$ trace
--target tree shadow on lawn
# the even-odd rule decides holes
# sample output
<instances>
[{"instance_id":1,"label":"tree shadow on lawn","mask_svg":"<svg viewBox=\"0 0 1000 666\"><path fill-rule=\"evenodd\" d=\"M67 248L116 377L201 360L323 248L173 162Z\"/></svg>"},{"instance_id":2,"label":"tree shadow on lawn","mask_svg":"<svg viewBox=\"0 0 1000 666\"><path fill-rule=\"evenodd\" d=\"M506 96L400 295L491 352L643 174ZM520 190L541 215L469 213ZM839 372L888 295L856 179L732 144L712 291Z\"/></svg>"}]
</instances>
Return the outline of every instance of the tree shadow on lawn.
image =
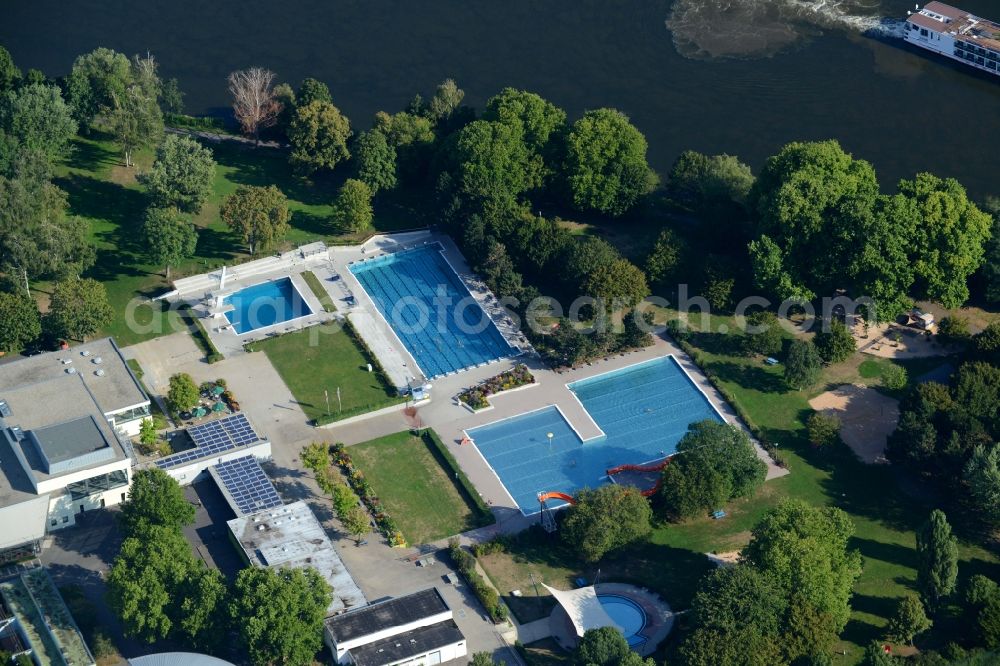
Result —
<instances>
[{"instance_id":1,"label":"tree shadow on lawn","mask_svg":"<svg viewBox=\"0 0 1000 666\"><path fill-rule=\"evenodd\" d=\"M198 239L196 249L197 257L206 260L216 260L229 261L237 257L243 249L242 242L236 235L229 231L203 227L198 230Z\"/></svg>"},{"instance_id":2,"label":"tree shadow on lawn","mask_svg":"<svg viewBox=\"0 0 1000 666\"><path fill-rule=\"evenodd\" d=\"M75 141L72 146L72 151L64 161L65 166L71 169L95 172L106 166L115 166L119 164L119 153L108 148L103 144L81 141Z\"/></svg>"},{"instance_id":3,"label":"tree shadow on lawn","mask_svg":"<svg viewBox=\"0 0 1000 666\"><path fill-rule=\"evenodd\" d=\"M882 542L867 538L863 538L855 536L849 541L848 549L857 549L864 558L878 560L890 564L901 566L910 569L916 569L918 565L918 557L914 548L910 548L899 544ZM900 580L895 581L907 587L913 588L913 581Z\"/></svg>"},{"instance_id":4,"label":"tree shadow on lawn","mask_svg":"<svg viewBox=\"0 0 1000 666\"><path fill-rule=\"evenodd\" d=\"M727 356L741 356L743 352L742 347L742 336L737 334L698 331L691 334L690 342L695 347L711 354ZM698 314L689 314L689 317L698 318Z\"/></svg>"},{"instance_id":5,"label":"tree shadow on lawn","mask_svg":"<svg viewBox=\"0 0 1000 666\"><path fill-rule=\"evenodd\" d=\"M787 386L781 377L765 370L764 368L727 361L717 361L706 364L707 369L721 381L734 383L745 389L750 389L766 393L783 393L787 390Z\"/></svg>"},{"instance_id":6,"label":"tree shadow on lawn","mask_svg":"<svg viewBox=\"0 0 1000 666\"><path fill-rule=\"evenodd\" d=\"M851 618L848 622L844 630L841 634L841 640L847 641L863 647L875 640L883 640L886 629L856 618ZM853 607L859 596L853 596L851 602ZM894 605L890 615L890 617L895 608Z\"/></svg>"},{"instance_id":7,"label":"tree shadow on lawn","mask_svg":"<svg viewBox=\"0 0 1000 666\"><path fill-rule=\"evenodd\" d=\"M72 214L99 220L105 220L115 226L114 230L99 235L100 239L122 250L138 254L141 250L141 230L147 198L141 191L87 176L72 174L66 177L55 179L55 183L66 192Z\"/></svg>"},{"instance_id":8,"label":"tree shadow on lawn","mask_svg":"<svg viewBox=\"0 0 1000 666\"><path fill-rule=\"evenodd\" d=\"M217 163L233 170L225 175L229 180L240 185L264 186L275 185L289 198L310 205L330 204L337 193L333 183L337 181L342 182L343 177L331 178L318 177L315 183L299 177L293 173L287 161L288 151L273 148L245 146L231 142L210 145Z\"/></svg>"},{"instance_id":9,"label":"tree shadow on lawn","mask_svg":"<svg viewBox=\"0 0 1000 666\"><path fill-rule=\"evenodd\" d=\"M113 248L97 248L95 265L86 271L86 275L102 282L112 282L124 277L142 277L155 275L159 273L151 272L142 267L133 264L134 257L127 253L123 253Z\"/></svg>"},{"instance_id":10,"label":"tree shadow on lawn","mask_svg":"<svg viewBox=\"0 0 1000 666\"><path fill-rule=\"evenodd\" d=\"M311 234L319 236L326 236L337 232L329 218L301 210L292 211L290 226L295 229Z\"/></svg>"}]
</instances>

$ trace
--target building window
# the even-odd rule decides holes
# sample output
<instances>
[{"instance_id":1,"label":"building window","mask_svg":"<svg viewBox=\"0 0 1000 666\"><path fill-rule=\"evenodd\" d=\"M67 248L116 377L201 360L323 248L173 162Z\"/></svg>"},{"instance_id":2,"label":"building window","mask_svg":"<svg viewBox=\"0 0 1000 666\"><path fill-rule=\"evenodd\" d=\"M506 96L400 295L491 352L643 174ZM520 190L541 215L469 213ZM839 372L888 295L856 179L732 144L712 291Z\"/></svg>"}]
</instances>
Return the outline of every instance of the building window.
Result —
<instances>
[{"instance_id":1,"label":"building window","mask_svg":"<svg viewBox=\"0 0 1000 666\"><path fill-rule=\"evenodd\" d=\"M54 527L58 525L58 520L56 519L52 519L50 522L50 526Z\"/></svg>"},{"instance_id":2,"label":"building window","mask_svg":"<svg viewBox=\"0 0 1000 666\"><path fill-rule=\"evenodd\" d=\"M96 494L127 485L128 482L126 470L116 470L116 471L105 474L95 476L85 480L68 485L67 490L73 500L81 499Z\"/></svg>"},{"instance_id":3,"label":"building window","mask_svg":"<svg viewBox=\"0 0 1000 666\"><path fill-rule=\"evenodd\" d=\"M920 32L921 36L927 37L928 35L928 30L926 29L921 29Z\"/></svg>"},{"instance_id":4,"label":"building window","mask_svg":"<svg viewBox=\"0 0 1000 666\"><path fill-rule=\"evenodd\" d=\"M125 423L150 416L150 410L149 405L143 405L138 407L111 414L108 416L113 419L118 426Z\"/></svg>"},{"instance_id":5,"label":"building window","mask_svg":"<svg viewBox=\"0 0 1000 666\"><path fill-rule=\"evenodd\" d=\"M67 516L63 516L62 518L62 522L63 524L67 524L69 521L69 517Z\"/></svg>"}]
</instances>

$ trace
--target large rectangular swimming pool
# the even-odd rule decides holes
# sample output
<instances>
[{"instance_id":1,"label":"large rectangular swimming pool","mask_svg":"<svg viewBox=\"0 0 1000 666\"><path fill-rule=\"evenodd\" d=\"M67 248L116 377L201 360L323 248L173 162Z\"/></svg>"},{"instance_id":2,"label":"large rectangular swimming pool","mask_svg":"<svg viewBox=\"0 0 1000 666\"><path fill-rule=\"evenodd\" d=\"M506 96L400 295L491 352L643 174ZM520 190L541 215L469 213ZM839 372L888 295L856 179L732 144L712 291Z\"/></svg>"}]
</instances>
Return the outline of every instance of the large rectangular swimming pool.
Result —
<instances>
[{"instance_id":1,"label":"large rectangular swimming pool","mask_svg":"<svg viewBox=\"0 0 1000 666\"><path fill-rule=\"evenodd\" d=\"M571 494L585 487L596 487L606 481L606 470L624 464L640 464L660 460L674 453L689 424L706 419L723 419L671 355L644 362L573 383L568 385L605 435L594 440L582 441L557 408L552 406L470 430L468 434L523 512L529 514L539 511L537 496L540 492L558 491Z\"/></svg>"},{"instance_id":2,"label":"large rectangular swimming pool","mask_svg":"<svg viewBox=\"0 0 1000 666\"><path fill-rule=\"evenodd\" d=\"M439 245L435 244L392 254L352 265L350 269L374 302L379 311L395 332L428 379L513 355L514 351L492 321L469 292L442 254Z\"/></svg>"},{"instance_id":3,"label":"large rectangular swimming pool","mask_svg":"<svg viewBox=\"0 0 1000 666\"><path fill-rule=\"evenodd\" d=\"M285 322L312 314L311 309L293 284L289 277L275 280L259 284L239 290L224 298L224 303L232 304L234 309L226 312L225 315L238 334L243 334L262 328Z\"/></svg>"}]
</instances>

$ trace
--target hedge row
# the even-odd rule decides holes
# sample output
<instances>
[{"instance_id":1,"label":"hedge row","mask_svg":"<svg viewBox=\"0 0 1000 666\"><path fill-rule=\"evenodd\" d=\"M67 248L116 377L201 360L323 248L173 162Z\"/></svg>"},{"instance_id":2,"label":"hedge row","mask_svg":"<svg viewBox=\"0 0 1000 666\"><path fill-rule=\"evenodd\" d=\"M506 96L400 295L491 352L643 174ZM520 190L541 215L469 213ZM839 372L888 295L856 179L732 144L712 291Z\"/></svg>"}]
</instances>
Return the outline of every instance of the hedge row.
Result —
<instances>
[{"instance_id":1,"label":"hedge row","mask_svg":"<svg viewBox=\"0 0 1000 666\"><path fill-rule=\"evenodd\" d=\"M496 624L508 620L508 612L506 607L502 602L497 592L476 570L476 560L474 556L462 548L457 538L449 540L449 553L456 567L467 581L475 594L484 607L491 618Z\"/></svg>"},{"instance_id":2,"label":"hedge row","mask_svg":"<svg viewBox=\"0 0 1000 666\"><path fill-rule=\"evenodd\" d=\"M373 488L360 469L355 467L343 443L336 443L331 445L329 450L334 463L342 469L352 490L356 493L373 518L379 530L392 546L407 546L406 540L395 522L387 513L382 502L375 493Z\"/></svg>"},{"instance_id":3,"label":"hedge row","mask_svg":"<svg viewBox=\"0 0 1000 666\"><path fill-rule=\"evenodd\" d=\"M193 315L189 306L185 305L178 309L182 318L188 326L191 333L192 337L196 344L206 356L205 360L209 364L213 364L224 360L224 357L214 345L199 318Z\"/></svg>"},{"instance_id":4,"label":"hedge row","mask_svg":"<svg viewBox=\"0 0 1000 666\"><path fill-rule=\"evenodd\" d=\"M420 436L436 456L438 461L452 479L454 479L459 491L473 509L478 528L495 523L495 517L490 509L472 483L468 478L444 443L440 439L436 432L430 429L424 429Z\"/></svg>"}]
</instances>

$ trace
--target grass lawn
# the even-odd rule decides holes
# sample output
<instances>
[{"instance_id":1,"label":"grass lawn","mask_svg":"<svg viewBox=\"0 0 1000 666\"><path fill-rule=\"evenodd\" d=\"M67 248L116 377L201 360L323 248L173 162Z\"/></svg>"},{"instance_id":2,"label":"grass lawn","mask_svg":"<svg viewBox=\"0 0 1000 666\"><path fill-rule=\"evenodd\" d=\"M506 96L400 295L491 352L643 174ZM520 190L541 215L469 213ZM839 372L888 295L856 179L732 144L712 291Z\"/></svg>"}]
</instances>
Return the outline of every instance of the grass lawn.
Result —
<instances>
[{"instance_id":1,"label":"grass lawn","mask_svg":"<svg viewBox=\"0 0 1000 666\"><path fill-rule=\"evenodd\" d=\"M356 466L362 471L410 544L420 544L430 542L461 533L478 525L474 508L467 503L456 484L424 439L408 432L402 432L349 447L349 453Z\"/></svg>"},{"instance_id":2,"label":"grass lawn","mask_svg":"<svg viewBox=\"0 0 1000 666\"><path fill-rule=\"evenodd\" d=\"M72 155L56 167L55 183L67 193L71 213L90 222L90 240L97 249L97 263L86 275L104 283L116 315L112 324L101 333L113 335L122 347L184 329L175 316L166 316L158 304L150 304L145 300L168 290L164 267L151 265L145 258L141 235L144 212L148 202L142 186L136 181L136 173L148 169L154 159L152 149L137 152L135 169L123 168L120 154L107 136L95 130L89 137L76 137ZM265 148L253 148L231 142L207 143L217 162L216 176L208 202L194 220L200 230L195 256L171 269L171 279L197 274L250 259L241 240L228 229L219 216L221 202L240 185L277 185L288 197L291 214L290 229L280 250L313 241L346 242L355 237L341 235L329 224L334 196L348 168L323 180L311 181L296 177L290 170L285 151ZM417 227L423 224L419 194L403 191L382 195L376 203L375 230L386 231ZM41 307L46 308L51 285L43 282L34 285ZM136 325L128 324L126 314ZM128 306L135 297L141 300Z\"/></svg>"},{"instance_id":3,"label":"grass lawn","mask_svg":"<svg viewBox=\"0 0 1000 666\"><path fill-rule=\"evenodd\" d=\"M915 591L916 557L914 532L935 505L928 493L889 466L868 466L857 461L845 448L824 453L813 450L804 438L804 421L811 412L807 401L841 382L876 383L888 360L870 359L857 354L843 363L825 369L818 385L802 391L790 391L783 382L782 366L768 367L758 359L740 355L736 335L716 333L720 324L734 325L727 317L712 316L706 331L695 331L690 341L700 352L702 368L715 376L767 437L777 445L792 474L767 483L756 497L727 506L728 516L720 522L707 517L676 524L657 524L649 541L600 563L602 580L638 580L661 593L676 610L689 607L699 574L707 569L700 553L737 550L747 543L751 529L764 512L786 497L801 499L815 505L839 506L851 516L857 530L850 546L859 550L864 558L864 571L855 587L852 617L836 650L847 650L847 658L836 663L857 663L867 642L881 637L899 596ZM509 553L481 558L490 576L516 612L525 606L530 619L533 600L508 596L514 588L526 595L533 594L529 572L537 579L566 589L578 574L593 580L597 567L585 565L574 558L572 551L557 542L539 543L539 537L519 539ZM960 583L976 572L1000 578L1000 565L995 554L971 541L960 540ZM934 646L944 644L955 627L953 618L943 617L921 644ZM907 369L911 381L948 359L922 359L900 363ZM961 523L961 515L953 515L952 524Z\"/></svg>"},{"instance_id":4,"label":"grass lawn","mask_svg":"<svg viewBox=\"0 0 1000 666\"><path fill-rule=\"evenodd\" d=\"M351 337L341 329L325 325L310 328L254 343L253 349L265 353L309 418L314 419L327 416L327 402L323 391L328 391L331 414L343 418L403 402L391 386L386 385L378 373L367 371L368 358L365 353ZM336 398L340 389L340 405Z\"/></svg>"}]
</instances>

